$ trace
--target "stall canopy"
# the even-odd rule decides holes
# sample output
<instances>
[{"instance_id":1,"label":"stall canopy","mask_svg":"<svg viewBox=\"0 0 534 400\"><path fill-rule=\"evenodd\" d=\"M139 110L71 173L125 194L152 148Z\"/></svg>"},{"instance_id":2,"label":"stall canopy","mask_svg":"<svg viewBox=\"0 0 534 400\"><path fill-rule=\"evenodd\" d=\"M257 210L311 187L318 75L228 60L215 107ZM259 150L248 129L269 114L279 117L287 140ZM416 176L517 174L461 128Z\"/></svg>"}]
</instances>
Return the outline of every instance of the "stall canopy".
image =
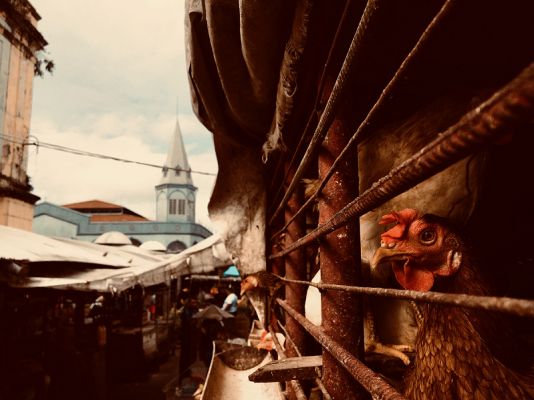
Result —
<instances>
[{"instance_id":1,"label":"stall canopy","mask_svg":"<svg viewBox=\"0 0 534 400\"><path fill-rule=\"evenodd\" d=\"M213 235L177 255L157 254L130 245L120 246L106 246L77 240L61 238L52 238L0 225L0 279L13 287L28 288L49 288L69 290L109 292L119 292L136 285L148 286L165 283L184 274L213 272L216 268L227 266L233 263L232 257L228 254L219 236Z\"/></svg>"},{"instance_id":2,"label":"stall canopy","mask_svg":"<svg viewBox=\"0 0 534 400\"><path fill-rule=\"evenodd\" d=\"M240 274L236 266L234 265L232 265L226 269L223 273L223 277L239 277L240 275Z\"/></svg>"}]
</instances>

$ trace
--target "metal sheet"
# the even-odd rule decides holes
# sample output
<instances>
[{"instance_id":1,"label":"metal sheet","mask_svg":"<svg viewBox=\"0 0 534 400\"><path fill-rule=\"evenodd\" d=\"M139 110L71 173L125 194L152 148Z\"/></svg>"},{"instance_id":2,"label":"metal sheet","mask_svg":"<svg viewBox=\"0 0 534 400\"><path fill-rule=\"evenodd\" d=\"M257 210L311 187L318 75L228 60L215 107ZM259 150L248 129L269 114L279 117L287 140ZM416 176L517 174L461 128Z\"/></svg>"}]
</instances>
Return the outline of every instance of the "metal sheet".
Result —
<instances>
[{"instance_id":1,"label":"metal sheet","mask_svg":"<svg viewBox=\"0 0 534 400\"><path fill-rule=\"evenodd\" d=\"M222 357L223 353L214 355L208 374L208 375L201 399L204 400L214 399L225 400L239 400L243 399L266 400L283 400L283 396L278 383L256 383L249 381L248 376L255 371L257 367L261 366L272 360L271 356L267 355L263 361L258 365L249 369L241 370L234 369L223 362Z\"/></svg>"}]
</instances>

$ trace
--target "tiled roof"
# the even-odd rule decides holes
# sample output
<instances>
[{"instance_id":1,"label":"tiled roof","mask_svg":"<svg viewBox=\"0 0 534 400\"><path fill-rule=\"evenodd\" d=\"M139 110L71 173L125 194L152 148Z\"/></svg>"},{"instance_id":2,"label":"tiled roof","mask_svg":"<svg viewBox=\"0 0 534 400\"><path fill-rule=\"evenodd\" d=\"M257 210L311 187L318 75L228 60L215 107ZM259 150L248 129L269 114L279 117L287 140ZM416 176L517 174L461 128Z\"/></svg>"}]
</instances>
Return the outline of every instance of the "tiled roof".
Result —
<instances>
[{"instance_id":1,"label":"tiled roof","mask_svg":"<svg viewBox=\"0 0 534 400\"><path fill-rule=\"evenodd\" d=\"M148 219L137 213L123 206L99 200L90 200L76 203L72 203L64 205L62 207L77 211L82 213L91 215L91 221L96 222L129 221L148 221Z\"/></svg>"},{"instance_id":2,"label":"tiled roof","mask_svg":"<svg viewBox=\"0 0 534 400\"><path fill-rule=\"evenodd\" d=\"M123 206L99 200L90 200L76 203L72 203L63 205L63 207L76 210L77 209L88 209L92 208L99 209L109 209L116 208L120 209L124 208Z\"/></svg>"}]
</instances>

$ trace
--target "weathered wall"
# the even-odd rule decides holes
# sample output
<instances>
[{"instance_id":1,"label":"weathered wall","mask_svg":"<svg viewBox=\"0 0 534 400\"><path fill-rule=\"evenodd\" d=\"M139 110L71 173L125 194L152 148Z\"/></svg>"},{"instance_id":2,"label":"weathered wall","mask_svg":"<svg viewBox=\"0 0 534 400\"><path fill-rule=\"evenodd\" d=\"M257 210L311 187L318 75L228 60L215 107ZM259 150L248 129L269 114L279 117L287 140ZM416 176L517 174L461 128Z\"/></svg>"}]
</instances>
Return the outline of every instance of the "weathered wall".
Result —
<instances>
[{"instance_id":1,"label":"weathered wall","mask_svg":"<svg viewBox=\"0 0 534 400\"><path fill-rule=\"evenodd\" d=\"M26 230L31 231L32 227L33 213L33 205L20 200L6 197L0 197L0 225L5 225Z\"/></svg>"}]
</instances>

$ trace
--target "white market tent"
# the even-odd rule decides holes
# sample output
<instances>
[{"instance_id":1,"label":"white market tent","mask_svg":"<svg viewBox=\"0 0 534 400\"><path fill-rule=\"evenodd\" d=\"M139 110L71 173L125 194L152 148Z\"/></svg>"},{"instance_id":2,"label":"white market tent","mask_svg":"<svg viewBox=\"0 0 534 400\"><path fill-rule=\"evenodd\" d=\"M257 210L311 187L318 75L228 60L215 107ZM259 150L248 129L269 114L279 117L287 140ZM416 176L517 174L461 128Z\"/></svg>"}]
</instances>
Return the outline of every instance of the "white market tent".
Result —
<instances>
[{"instance_id":1,"label":"white market tent","mask_svg":"<svg viewBox=\"0 0 534 400\"><path fill-rule=\"evenodd\" d=\"M216 268L229 265L234 263L218 235L213 235L177 255L159 254L130 245L118 246L109 246L70 239L49 237L0 225L0 272L10 262L31 267L28 276L15 277L0 273L0 277L13 287L28 288L50 288L68 290L108 292L119 292L136 285L149 286L162 283L169 283L171 279L187 274L213 272ZM63 268L55 268L59 264Z\"/></svg>"}]
</instances>

